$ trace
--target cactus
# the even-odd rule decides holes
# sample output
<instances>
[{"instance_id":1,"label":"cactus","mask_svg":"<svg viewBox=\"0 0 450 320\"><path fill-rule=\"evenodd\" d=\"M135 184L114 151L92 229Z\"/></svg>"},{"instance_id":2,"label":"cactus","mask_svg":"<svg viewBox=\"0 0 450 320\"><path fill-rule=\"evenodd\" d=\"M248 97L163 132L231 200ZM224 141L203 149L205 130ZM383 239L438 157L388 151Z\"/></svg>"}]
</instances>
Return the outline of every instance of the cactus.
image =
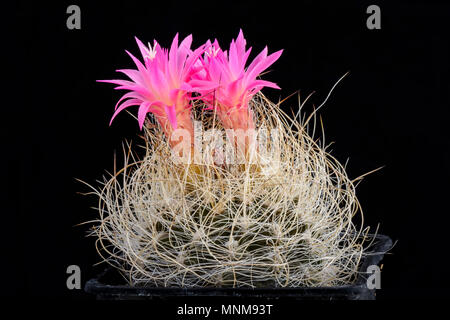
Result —
<instances>
[{"instance_id":1,"label":"cactus","mask_svg":"<svg viewBox=\"0 0 450 320\"><path fill-rule=\"evenodd\" d=\"M100 188L93 188L99 199L99 217L91 234L98 238L97 247L104 260L118 268L132 285L149 285L169 287L276 287L331 286L351 283L356 278L359 261L364 254L364 236L368 230L356 227L352 220L356 214L362 214L355 192L355 185L348 177L343 166L334 158L308 132L316 117L290 117L281 110L280 105L270 101L259 92L249 102L256 128L277 129L277 137L266 140L269 152L257 147L253 155L240 163L228 163L218 164L213 161L194 162L175 164L171 156L171 148L161 129L147 121L144 127L144 155L137 157L129 146L124 151L124 166L105 178ZM207 108L202 101L193 101L193 120L199 121L205 131L214 129L218 132L225 132L213 109L209 113L195 111ZM211 150L204 154L211 157Z\"/></svg>"}]
</instances>

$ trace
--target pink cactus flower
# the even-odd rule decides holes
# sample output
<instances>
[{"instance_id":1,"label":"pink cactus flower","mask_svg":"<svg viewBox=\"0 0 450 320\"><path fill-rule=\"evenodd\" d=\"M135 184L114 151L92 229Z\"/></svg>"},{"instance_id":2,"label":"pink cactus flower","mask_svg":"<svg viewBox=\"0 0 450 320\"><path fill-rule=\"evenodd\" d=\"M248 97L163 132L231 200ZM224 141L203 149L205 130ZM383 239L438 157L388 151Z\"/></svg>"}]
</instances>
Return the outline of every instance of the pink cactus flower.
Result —
<instances>
[{"instance_id":1,"label":"pink cactus flower","mask_svg":"<svg viewBox=\"0 0 450 320\"><path fill-rule=\"evenodd\" d=\"M120 111L130 106L139 106L138 115L138 126L142 129L147 113L152 113L160 124L167 137L170 138L172 131L178 128L186 129L193 137L193 126L190 114L190 104L191 94L195 89L190 84L193 75L201 70L194 65L204 50L204 45L193 52L190 48L192 41L192 35L187 36L178 46L178 33L173 40L170 50L164 49L155 41L153 47L149 44L147 48L138 38L135 38L145 63L143 63L126 50L136 65L138 69L122 69L117 71L125 74L132 80L100 80L118 85L117 89L130 90L117 102L111 123Z\"/></svg>"},{"instance_id":2,"label":"pink cactus flower","mask_svg":"<svg viewBox=\"0 0 450 320\"><path fill-rule=\"evenodd\" d=\"M267 47L253 60L246 69L246 65L251 49L246 50L246 41L241 29L236 40L232 40L229 51L222 51L217 41L213 43L208 42L206 51L197 64L201 63L204 69L192 76L195 78L191 83L201 94L203 99L209 106L217 111L217 114L226 129L254 129L253 121L251 111L248 107L248 103L254 95L264 87L268 87L280 89L275 83L257 79L258 76L278 59L282 53L282 49L268 56L268 51Z\"/></svg>"}]
</instances>

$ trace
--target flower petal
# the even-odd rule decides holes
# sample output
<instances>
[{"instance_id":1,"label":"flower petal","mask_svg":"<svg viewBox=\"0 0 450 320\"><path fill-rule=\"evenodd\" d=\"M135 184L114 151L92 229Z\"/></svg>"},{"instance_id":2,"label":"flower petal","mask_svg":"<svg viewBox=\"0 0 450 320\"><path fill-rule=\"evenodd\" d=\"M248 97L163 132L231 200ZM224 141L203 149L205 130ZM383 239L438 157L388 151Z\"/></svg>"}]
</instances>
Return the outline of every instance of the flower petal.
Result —
<instances>
[{"instance_id":1,"label":"flower petal","mask_svg":"<svg viewBox=\"0 0 450 320\"><path fill-rule=\"evenodd\" d=\"M148 113L150 106L151 105L147 102L143 102L140 106L138 113L138 121L140 130L142 130L144 122L145 122L146 114Z\"/></svg>"},{"instance_id":2,"label":"flower petal","mask_svg":"<svg viewBox=\"0 0 450 320\"><path fill-rule=\"evenodd\" d=\"M165 111L169 121L171 125L174 130L177 129L177 121L176 117L175 106L165 106Z\"/></svg>"},{"instance_id":3,"label":"flower petal","mask_svg":"<svg viewBox=\"0 0 450 320\"><path fill-rule=\"evenodd\" d=\"M116 109L110 121L109 125L113 124L112 123L112 122L117 115L119 113L126 108L130 106L136 105L140 105L142 102L141 100L137 99L129 99L124 102L117 108Z\"/></svg>"}]
</instances>

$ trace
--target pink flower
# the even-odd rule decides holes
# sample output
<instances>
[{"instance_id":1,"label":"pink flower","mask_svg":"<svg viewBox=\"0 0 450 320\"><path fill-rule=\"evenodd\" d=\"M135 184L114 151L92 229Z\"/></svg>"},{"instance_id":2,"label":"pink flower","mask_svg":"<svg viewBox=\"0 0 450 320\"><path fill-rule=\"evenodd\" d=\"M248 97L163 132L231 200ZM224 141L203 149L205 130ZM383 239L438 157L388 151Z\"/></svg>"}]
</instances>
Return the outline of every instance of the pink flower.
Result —
<instances>
[{"instance_id":1,"label":"pink flower","mask_svg":"<svg viewBox=\"0 0 450 320\"><path fill-rule=\"evenodd\" d=\"M282 53L282 49L268 56L268 51L267 47L253 60L246 69L246 65L251 49L246 50L246 42L241 29L236 40L232 40L229 51L222 51L217 41L213 43L208 42L206 51L197 64L201 63L204 69L192 76L196 79L191 81L191 85L195 87L202 96L202 100L207 103L210 107L215 109L225 128L240 129L254 128L251 112L248 109L248 104L252 97L264 87L279 88L275 83L257 79L258 76L278 59Z\"/></svg>"},{"instance_id":2,"label":"pink flower","mask_svg":"<svg viewBox=\"0 0 450 320\"><path fill-rule=\"evenodd\" d=\"M187 36L178 47L178 33L174 38L169 51L163 48L154 40L153 48L149 43L148 47L136 38L144 63L140 61L127 51L138 69L123 69L117 71L125 74L131 80L101 80L101 82L108 82L118 85L117 89L130 90L117 103L111 122L121 111L130 106L139 106L138 115L139 126L142 129L147 113L151 113L155 116L168 138L171 132L179 127L186 129L193 134L193 127L190 115L190 104L191 94L195 89L190 84L193 75L199 71L195 63L204 50L204 45L195 51L191 51L192 35Z\"/></svg>"}]
</instances>

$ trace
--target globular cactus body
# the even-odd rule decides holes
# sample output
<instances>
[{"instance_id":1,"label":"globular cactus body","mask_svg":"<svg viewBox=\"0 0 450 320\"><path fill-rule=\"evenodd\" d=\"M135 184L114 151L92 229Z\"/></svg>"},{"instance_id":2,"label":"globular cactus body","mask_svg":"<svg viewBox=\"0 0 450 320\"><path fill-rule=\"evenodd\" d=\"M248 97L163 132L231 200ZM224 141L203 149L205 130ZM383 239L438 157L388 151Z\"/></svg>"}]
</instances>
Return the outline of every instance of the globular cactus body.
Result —
<instances>
[{"instance_id":1,"label":"globular cactus body","mask_svg":"<svg viewBox=\"0 0 450 320\"><path fill-rule=\"evenodd\" d=\"M140 161L126 155L124 168L114 173L97 192L100 200L99 205L100 217L93 234L98 237L100 251L105 260L122 270L131 284L181 287L274 287L329 286L350 283L355 279L359 262L364 253L361 229L357 229L352 221L354 214L361 213L353 182L347 176L344 167L307 133L308 124L298 119L291 119L259 92L249 103L257 128L276 129L277 137L267 142L270 153L256 147L255 156L239 164L189 163L174 165L170 155L170 148L161 131L146 128L146 153ZM220 122L211 121L213 117L201 116L203 128L225 131Z\"/></svg>"}]
</instances>

